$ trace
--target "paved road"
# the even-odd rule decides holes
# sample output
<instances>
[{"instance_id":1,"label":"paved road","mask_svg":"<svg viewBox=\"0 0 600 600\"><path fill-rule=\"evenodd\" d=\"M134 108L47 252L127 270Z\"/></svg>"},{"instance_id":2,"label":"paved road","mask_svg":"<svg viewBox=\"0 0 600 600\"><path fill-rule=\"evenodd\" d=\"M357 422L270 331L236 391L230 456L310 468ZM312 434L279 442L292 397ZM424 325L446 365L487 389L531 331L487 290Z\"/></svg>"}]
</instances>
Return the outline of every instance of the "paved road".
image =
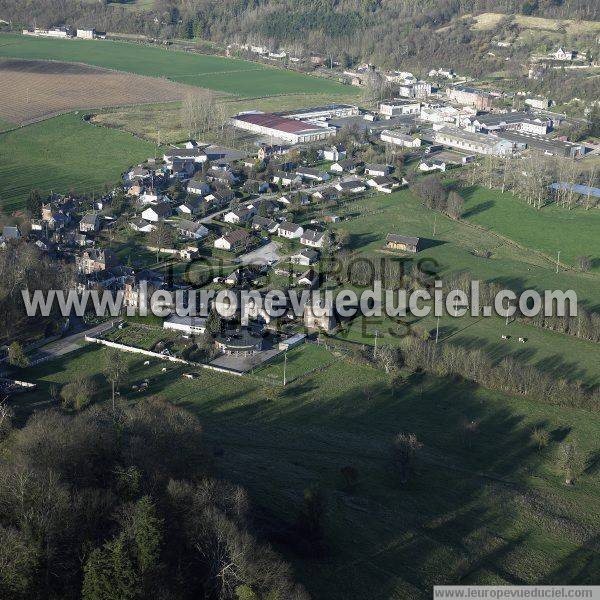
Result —
<instances>
[{"instance_id":1,"label":"paved road","mask_svg":"<svg viewBox=\"0 0 600 600\"><path fill-rule=\"evenodd\" d=\"M49 360L54 359L74 351L80 348L80 343L86 335L95 336L108 330L114 325L112 320L96 326L70 335L50 343L38 349L31 354L29 358L32 365Z\"/></svg>"},{"instance_id":2,"label":"paved road","mask_svg":"<svg viewBox=\"0 0 600 600\"><path fill-rule=\"evenodd\" d=\"M268 263L271 261L278 261L281 256L279 253L279 244L273 241L266 244L239 257L240 263L246 265L252 264L263 265Z\"/></svg>"}]
</instances>

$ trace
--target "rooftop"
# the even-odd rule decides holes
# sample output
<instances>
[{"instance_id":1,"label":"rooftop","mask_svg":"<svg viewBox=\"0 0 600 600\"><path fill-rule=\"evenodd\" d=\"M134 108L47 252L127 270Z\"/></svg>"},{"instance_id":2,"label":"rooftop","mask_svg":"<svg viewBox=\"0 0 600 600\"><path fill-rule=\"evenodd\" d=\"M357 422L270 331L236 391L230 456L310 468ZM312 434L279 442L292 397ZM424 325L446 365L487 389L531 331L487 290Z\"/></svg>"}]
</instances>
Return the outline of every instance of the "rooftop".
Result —
<instances>
[{"instance_id":1,"label":"rooftop","mask_svg":"<svg viewBox=\"0 0 600 600\"><path fill-rule=\"evenodd\" d=\"M251 113L247 114L241 114L233 117L234 120L241 121L255 125L273 129L287 133L299 134L304 132L320 130L321 128L306 122L301 121L284 117L270 113Z\"/></svg>"}]
</instances>

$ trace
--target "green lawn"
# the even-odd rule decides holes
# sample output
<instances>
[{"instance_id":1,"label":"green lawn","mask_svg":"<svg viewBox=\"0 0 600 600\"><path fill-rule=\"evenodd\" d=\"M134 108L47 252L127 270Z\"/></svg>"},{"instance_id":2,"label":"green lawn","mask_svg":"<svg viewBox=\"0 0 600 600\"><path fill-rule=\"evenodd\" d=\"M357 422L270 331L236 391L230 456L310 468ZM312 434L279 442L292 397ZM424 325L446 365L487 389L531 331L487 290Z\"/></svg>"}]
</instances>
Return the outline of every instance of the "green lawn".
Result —
<instances>
[{"instance_id":1,"label":"green lawn","mask_svg":"<svg viewBox=\"0 0 600 600\"><path fill-rule=\"evenodd\" d=\"M561 262L572 265L578 265L578 256L590 256L594 259L593 270L600 273L600 211L596 209L587 211L581 208L567 210L552 203L539 211L510 194L478 187L465 190L465 216L468 220L514 240L520 244L544 253L555 259L559 250Z\"/></svg>"},{"instance_id":2,"label":"green lawn","mask_svg":"<svg viewBox=\"0 0 600 600\"><path fill-rule=\"evenodd\" d=\"M582 273L575 270L562 270L556 275L554 263L532 249L514 244L501 237L463 221L455 221L426 208L414 198L409 190L402 190L393 194L369 196L350 202L335 211L345 219L333 227L349 231L351 247L362 252L382 253L387 233L395 233L424 238L424 249L416 255L396 254L403 261L424 261L427 269L442 274L468 270L479 279L501 283L512 289L573 289L577 292L579 300L596 307L600 296L600 278L597 273ZM493 254L490 259L480 258L473 253L489 250ZM589 254L597 245L591 240ZM536 221L532 218L531 228L536 229ZM380 256L395 256L387 253ZM433 236L434 225L436 232Z\"/></svg>"},{"instance_id":3,"label":"green lawn","mask_svg":"<svg viewBox=\"0 0 600 600\"><path fill-rule=\"evenodd\" d=\"M130 165L137 163L154 154L155 148L152 144L139 140L127 133L93 126L82 121L81 115L70 114L57 117L14 131L0 135L0 204L4 210L12 210L22 207L31 189L38 188L44 193L54 192L65 193L72 189L82 193L101 192L105 183L114 184L119 180L121 174Z\"/></svg>"},{"instance_id":4,"label":"green lawn","mask_svg":"<svg viewBox=\"0 0 600 600\"><path fill-rule=\"evenodd\" d=\"M325 93L335 96L355 96L356 90L333 81L242 60L209 55L202 55L179 51L170 51L157 47L114 41L56 40L3 33L0 37L0 57L32 59L48 59L84 63L148 76L163 77L182 83L230 93L241 96L262 96L286 93Z\"/></svg>"},{"instance_id":5,"label":"green lawn","mask_svg":"<svg viewBox=\"0 0 600 600\"><path fill-rule=\"evenodd\" d=\"M144 367L142 358L126 355L131 367L131 380L120 388L126 399L134 401L141 396L130 385L149 377L149 394L159 394L191 410L200 417L209 449L215 451L215 470L229 479L246 486L263 530L283 541L282 530L296 519L305 487L319 485L327 496L326 536L327 552L323 559L307 560L282 541L276 546L292 564L296 576L315 599L430 598L433 584L474 584L595 583L600 565L595 546L600 523L597 505L600 483L596 461L589 462L587 471L572 488L564 486L556 467L559 441L574 441L585 459L597 457L600 421L597 414L554 407L492 393L462 381L412 376L394 390L382 372L330 355L323 370L299 379L275 396L255 378L240 378L202 370L193 381L180 378L181 370L167 364L168 373L160 373L163 362ZM88 346L72 356L28 370L26 379L38 381L38 391L14 399L19 414L48 406L50 384L63 383L83 371L97 378L100 398L108 398L108 388L101 375L102 349ZM390 458L390 439L399 431L414 432L425 445L412 480L405 486L399 485ZM548 448L539 452L530 441L530 430L539 425L551 434ZM352 490L345 489L339 470L348 464L358 469L358 483ZM468 442L461 431L464 421L479 420L479 432Z\"/></svg>"}]
</instances>

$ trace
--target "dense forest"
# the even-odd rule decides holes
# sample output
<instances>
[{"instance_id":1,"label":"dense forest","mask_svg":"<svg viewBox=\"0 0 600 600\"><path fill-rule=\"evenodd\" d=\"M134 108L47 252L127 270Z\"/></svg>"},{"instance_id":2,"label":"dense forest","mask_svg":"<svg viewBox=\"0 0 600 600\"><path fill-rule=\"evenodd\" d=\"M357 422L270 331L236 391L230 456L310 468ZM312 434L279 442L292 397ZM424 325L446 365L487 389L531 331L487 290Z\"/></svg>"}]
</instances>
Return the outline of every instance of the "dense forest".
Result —
<instances>
[{"instance_id":1,"label":"dense forest","mask_svg":"<svg viewBox=\"0 0 600 600\"><path fill-rule=\"evenodd\" d=\"M312 0L156 0L152 9L143 11L128 8L129 1L92 3L81 0L0 0L0 17L20 25L93 25L102 30L143 34L158 39L174 38L211 40L220 44L250 41L273 47L283 46L296 53L321 52L345 64L367 59L387 68L402 66L418 71L433 65L448 64L477 76L482 68L488 70L505 65L503 57L493 58L488 55L490 37L499 31L472 31L468 19L456 21L455 17L489 11L557 18L600 20L600 3L584 0L343 0L327 2ZM451 23L441 36L436 30Z\"/></svg>"},{"instance_id":2,"label":"dense forest","mask_svg":"<svg viewBox=\"0 0 600 600\"><path fill-rule=\"evenodd\" d=\"M270 547L256 540L248 497L242 488L211 476L212 460L203 443L201 424L188 412L156 398L148 398L132 406L95 405L72 414L57 409L34 414L22 429L13 427L11 409L0 403L0 597L4 600L41 598L99 600L173 599L200 598L226 600L307 600L307 594L291 580L291 570Z\"/></svg>"}]
</instances>

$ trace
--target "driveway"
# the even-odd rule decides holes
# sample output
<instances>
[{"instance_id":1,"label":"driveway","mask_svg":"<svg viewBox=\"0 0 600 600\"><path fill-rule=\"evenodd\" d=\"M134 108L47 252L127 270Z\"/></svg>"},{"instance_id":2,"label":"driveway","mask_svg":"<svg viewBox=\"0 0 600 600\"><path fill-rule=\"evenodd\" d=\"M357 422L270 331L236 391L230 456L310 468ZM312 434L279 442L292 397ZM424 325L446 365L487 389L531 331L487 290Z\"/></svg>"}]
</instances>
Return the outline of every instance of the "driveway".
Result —
<instances>
[{"instance_id":1,"label":"driveway","mask_svg":"<svg viewBox=\"0 0 600 600\"><path fill-rule=\"evenodd\" d=\"M279 253L279 246L276 242L272 241L262 246L239 257L240 263L245 265L254 264L263 265L268 263L271 261L277 261L282 257Z\"/></svg>"}]
</instances>

